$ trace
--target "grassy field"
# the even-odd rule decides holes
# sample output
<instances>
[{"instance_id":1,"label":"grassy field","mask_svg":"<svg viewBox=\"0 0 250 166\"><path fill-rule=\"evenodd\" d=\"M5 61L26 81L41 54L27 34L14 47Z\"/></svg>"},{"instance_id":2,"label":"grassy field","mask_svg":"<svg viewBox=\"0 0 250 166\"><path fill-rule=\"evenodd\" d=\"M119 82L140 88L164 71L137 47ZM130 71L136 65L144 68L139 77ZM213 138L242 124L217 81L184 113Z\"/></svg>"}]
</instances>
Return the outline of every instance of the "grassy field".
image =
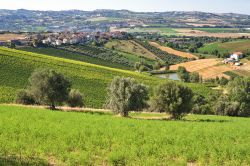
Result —
<instances>
[{"instance_id":1,"label":"grassy field","mask_svg":"<svg viewBox=\"0 0 250 166\"><path fill-rule=\"evenodd\" d=\"M188 116L182 121L141 120L120 118L109 114L93 113L70 113L53 111L42 109L0 105L0 165L88 165L209 165L213 166L220 165L250 165L250 145L249 141L250 133L250 118L238 118L211 116L204 116L192 115Z\"/></svg>"},{"instance_id":2,"label":"grassy field","mask_svg":"<svg viewBox=\"0 0 250 166\"><path fill-rule=\"evenodd\" d=\"M142 32L154 32L159 33L163 35L178 35L178 32L171 28L161 27L156 28L152 28L146 27L140 28L136 27L138 28L125 28L117 29L115 30L124 31L129 33Z\"/></svg>"},{"instance_id":3,"label":"grassy field","mask_svg":"<svg viewBox=\"0 0 250 166\"><path fill-rule=\"evenodd\" d=\"M198 30L207 32L212 33L249 33L249 31L247 30L243 31L237 28L193 28L194 30Z\"/></svg>"},{"instance_id":4,"label":"grassy field","mask_svg":"<svg viewBox=\"0 0 250 166\"><path fill-rule=\"evenodd\" d=\"M161 83L165 81L164 80L135 72L101 66L96 65L83 62L60 58L34 53L0 47L0 97L0 103L6 102L9 103L13 101L18 90L24 88L28 85L28 79L33 71L38 68L50 68L62 73L66 75L72 83L74 88L78 89L84 94L87 107L91 107L98 108L102 107L105 101L106 95L106 89L108 85L115 76L119 76L132 77L139 81L144 83L152 88ZM206 96L211 90L211 89L201 84L187 84L187 86L191 87L195 92Z\"/></svg>"},{"instance_id":5,"label":"grassy field","mask_svg":"<svg viewBox=\"0 0 250 166\"><path fill-rule=\"evenodd\" d=\"M110 42L108 42L105 46L105 47L110 49L113 48L117 50L118 50L132 54L143 57L153 60L154 60L158 57L152 53L142 46L134 41L130 40L114 40Z\"/></svg>"},{"instance_id":6,"label":"grassy field","mask_svg":"<svg viewBox=\"0 0 250 166\"><path fill-rule=\"evenodd\" d=\"M44 54L61 58L69 59L74 60L90 63L104 66L116 68L125 69L132 69L132 68L121 64L115 63L109 62L111 61L106 61L101 59L92 57L79 53L73 53L68 51L55 48L49 47L51 48L43 48L25 47L21 47L20 50L37 53L42 54Z\"/></svg>"},{"instance_id":7,"label":"grassy field","mask_svg":"<svg viewBox=\"0 0 250 166\"><path fill-rule=\"evenodd\" d=\"M250 50L250 40L240 40L236 41L223 43L219 43L219 42L211 44L206 45L198 50L198 51L203 53L203 52L207 51L210 55L216 48L220 53L224 54L222 53L229 53L227 52L231 53L236 51L240 51L244 52L245 51Z\"/></svg>"}]
</instances>

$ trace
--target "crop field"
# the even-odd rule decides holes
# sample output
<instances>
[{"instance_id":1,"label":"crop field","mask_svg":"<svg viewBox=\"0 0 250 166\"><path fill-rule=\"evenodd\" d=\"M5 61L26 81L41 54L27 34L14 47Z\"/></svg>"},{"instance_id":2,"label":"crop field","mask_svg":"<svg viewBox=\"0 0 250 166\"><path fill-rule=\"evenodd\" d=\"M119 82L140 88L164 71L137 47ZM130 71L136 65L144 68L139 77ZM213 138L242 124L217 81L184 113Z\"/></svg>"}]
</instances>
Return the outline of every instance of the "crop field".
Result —
<instances>
[{"instance_id":1,"label":"crop field","mask_svg":"<svg viewBox=\"0 0 250 166\"><path fill-rule=\"evenodd\" d=\"M79 61L86 62L99 65L110 67L123 69L127 69L128 70L132 68L118 63L113 63L109 61L101 60L103 59L96 58L79 53L73 53L65 50L49 47L51 48L43 48L25 47L21 47L17 49L19 49L25 51L42 54L44 54L61 58L69 59Z\"/></svg>"},{"instance_id":2,"label":"crop field","mask_svg":"<svg viewBox=\"0 0 250 166\"><path fill-rule=\"evenodd\" d=\"M174 29L179 35L186 36L190 36L199 37L206 36L210 37L227 38L238 38L243 36L250 37L250 33L243 33L227 32L222 32L226 30L221 30L221 31L217 29L218 30L211 30L205 29L205 30L197 28L193 29L187 29L177 28L179 29Z\"/></svg>"},{"instance_id":3,"label":"crop field","mask_svg":"<svg viewBox=\"0 0 250 166\"><path fill-rule=\"evenodd\" d=\"M193 58L197 59L198 58L197 56L190 53L183 52L176 50L175 50L171 48L166 46L162 46L159 44L155 42L150 42L151 45L157 48L170 54L171 54L185 58L189 58L189 59Z\"/></svg>"},{"instance_id":4,"label":"crop field","mask_svg":"<svg viewBox=\"0 0 250 166\"><path fill-rule=\"evenodd\" d=\"M249 33L250 31L246 30L243 31L238 28L192 28L195 30L203 31L211 33Z\"/></svg>"},{"instance_id":5,"label":"crop field","mask_svg":"<svg viewBox=\"0 0 250 166\"><path fill-rule=\"evenodd\" d=\"M220 77L224 77L228 78L228 76L223 73L227 71L231 71L235 70L234 67L227 65L219 65L220 62L219 59L201 59L203 60L199 60L183 63L179 64L170 66L170 70L177 70L179 66L183 66L184 67L190 72L197 72L201 75L203 79L206 79Z\"/></svg>"},{"instance_id":6,"label":"crop field","mask_svg":"<svg viewBox=\"0 0 250 166\"><path fill-rule=\"evenodd\" d=\"M18 34L0 34L0 41L17 40L15 39L23 39L26 37L24 35Z\"/></svg>"},{"instance_id":7,"label":"crop field","mask_svg":"<svg viewBox=\"0 0 250 166\"><path fill-rule=\"evenodd\" d=\"M121 31L130 33L141 32L157 33L159 33L163 35L178 35L178 32L175 30L171 28L162 27L152 28L148 27L145 27L141 28L122 28L116 29L118 28L112 29L109 30L114 31Z\"/></svg>"},{"instance_id":8,"label":"crop field","mask_svg":"<svg viewBox=\"0 0 250 166\"><path fill-rule=\"evenodd\" d=\"M110 49L113 48L117 50L118 50L132 54L143 57L153 60L154 60L158 57L152 53L136 42L132 40L114 40L108 43L104 46Z\"/></svg>"},{"instance_id":9,"label":"crop field","mask_svg":"<svg viewBox=\"0 0 250 166\"><path fill-rule=\"evenodd\" d=\"M207 116L189 115L182 121L141 120L130 118L122 118L114 116L110 114L96 113L76 113L52 111L39 108L30 108L0 105L0 165L106 165L156 165L196 165L250 165L250 145L249 141L250 133L250 118L239 118L212 116Z\"/></svg>"},{"instance_id":10,"label":"crop field","mask_svg":"<svg viewBox=\"0 0 250 166\"><path fill-rule=\"evenodd\" d=\"M152 87L164 82L164 80L131 71L121 70L87 63L83 62L60 58L50 56L46 55L11 49L0 47L0 97L0 103L12 103L18 90L25 88L28 84L28 79L31 74L35 69L40 68L50 68L60 72L66 75L72 83L74 88L78 89L84 94L87 107L96 108L101 108L105 102L106 94L106 89L108 85L115 76L119 76L132 77L139 81L144 83L152 88ZM187 86L191 87L195 92L206 96L211 89L204 85L194 84L187 84Z\"/></svg>"},{"instance_id":11,"label":"crop field","mask_svg":"<svg viewBox=\"0 0 250 166\"><path fill-rule=\"evenodd\" d=\"M240 51L243 52L249 50L250 50L250 40L237 40L237 41L222 43L220 43L218 42L206 45L198 50L200 52L204 52L206 51L211 54L213 50L214 51L216 49L221 53L228 53L226 52L231 53L236 51Z\"/></svg>"}]
</instances>

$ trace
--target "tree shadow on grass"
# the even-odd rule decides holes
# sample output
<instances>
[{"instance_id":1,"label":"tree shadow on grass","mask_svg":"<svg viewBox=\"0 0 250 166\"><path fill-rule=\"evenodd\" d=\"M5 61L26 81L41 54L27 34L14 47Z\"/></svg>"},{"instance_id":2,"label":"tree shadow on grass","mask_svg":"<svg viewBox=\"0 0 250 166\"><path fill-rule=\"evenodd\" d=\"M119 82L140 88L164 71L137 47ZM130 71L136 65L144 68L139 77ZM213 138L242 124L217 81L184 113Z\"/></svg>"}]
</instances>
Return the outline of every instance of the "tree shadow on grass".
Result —
<instances>
[{"instance_id":1,"label":"tree shadow on grass","mask_svg":"<svg viewBox=\"0 0 250 166\"><path fill-rule=\"evenodd\" d=\"M203 123L201 122L206 123L225 123L232 122L232 120L225 120L219 119L221 120L211 119L179 119L163 118L160 117L156 118L150 118L152 117L147 118L133 117L129 117L132 119L141 120L156 121L163 121L168 122L172 121L179 122L198 122Z\"/></svg>"},{"instance_id":2,"label":"tree shadow on grass","mask_svg":"<svg viewBox=\"0 0 250 166\"><path fill-rule=\"evenodd\" d=\"M46 161L42 159L37 158L23 159L16 157L0 157L0 165L3 166L49 166L50 164Z\"/></svg>"}]
</instances>

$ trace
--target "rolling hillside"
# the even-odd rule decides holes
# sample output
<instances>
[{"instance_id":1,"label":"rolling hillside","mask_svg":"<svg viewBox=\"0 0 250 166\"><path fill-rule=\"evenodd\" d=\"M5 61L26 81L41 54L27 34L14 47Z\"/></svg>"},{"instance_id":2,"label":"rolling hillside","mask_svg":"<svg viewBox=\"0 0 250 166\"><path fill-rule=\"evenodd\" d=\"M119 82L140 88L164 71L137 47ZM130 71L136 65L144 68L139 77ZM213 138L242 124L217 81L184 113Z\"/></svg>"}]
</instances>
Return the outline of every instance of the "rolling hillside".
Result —
<instances>
[{"instance_id":1,"label":"rolling hillside","mask_svg":"<svg viewBox=\"0 0 250 166\"><path fill-rule=\"evenodd\" d=\"M157 58L158 57L146 49L138 43L132 40L114 40L110 42L109 42L105 45L106 47L111 49L111 48L132 54L143 57L153 60L156 60Z\"/></svg>"},{"instance_id":2,"label":"rolling hillside","mask_svg":"<svg viewBox=\"0 0 250 166\"><path fill-rule=\"evenodd\" d=\"M231 53L236 51L247 52L245 51L250 51L250 40L238 40L236 41L223 43L219 42L214 43L206 45L198 50L201 54L202 53L206 52L210 54L215 50L217 49L221 54L226 53Z\"/></svg>"},{"instance_id":3,"label":"rolling hillside","mask_svg":"<svg viewBox=\"0 0 250 166\"><path fill-rule=\"evenodd\" d=\"M26 87L28 83L28 79L32 72L37 68L49 68L54 69L64 74L71 80L73 84L73 88L79 89L85 96L86 103L87 107L91 107L100 108L104 104L106 95L106 88L113 78L113 77L117 76L134 77L139 81L144 83L148 85L157 85L163 82L164 80L130 71L123 70L106 67L101 66L78 61L54 57L46 55L28 52L0 47L0 91L0 101L1 103L5 102L9 103L14 101L15 95L18 90ZM212 90L203 85L197 84L188 84L195 92L201 94L206 95Z\"/></svg>"}]
</instances>

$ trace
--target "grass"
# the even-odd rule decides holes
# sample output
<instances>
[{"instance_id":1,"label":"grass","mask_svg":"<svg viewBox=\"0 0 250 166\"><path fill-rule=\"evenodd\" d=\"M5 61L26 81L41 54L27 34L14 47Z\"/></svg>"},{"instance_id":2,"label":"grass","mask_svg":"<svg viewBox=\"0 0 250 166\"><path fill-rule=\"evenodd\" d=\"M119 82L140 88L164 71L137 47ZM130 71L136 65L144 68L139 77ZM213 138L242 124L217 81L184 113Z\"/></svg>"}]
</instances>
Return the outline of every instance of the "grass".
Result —
<instances>
[{"instance_id":1,"label":"grass","mask_svg":"<svg viewBox=\"0 0 250 166\"><path fill-rule=\"evenodd\" d=\"M122 118L107 114L101 115L97 113L72 113L58 112L35 108L27 108L15 106L8 106L0 105L0 165L47 165L51 164L62 165L186 165L190 164L199 165L250 165L250 145L249 141L250 133L250 118L237 118L213 116L206 116L190 115L183 121L140 120Z\"/></svg>"},{"instance_id":2,"label":"grass","mask_svg":"<svg viewBox=\"0 0 250 166\"><path fill-rule=\"evenodd\" d=\"M11 49L0 47L0 97L0 103L9 103L13 102L16 94L19 89L27 88L26 87L28 84L28 79L33 71L38 68L50 68L62 73L72 82L73 88L78 89L84 94L85 98L86 106L93 108L101 108L105 102L106 96L106 89L107 87L115 76L133 77L140 82L142 82L150 87L152 93L152 88L164 82L164 80L135 72L101 66L83 62L60 58L55 57L46 55ZM185 84L193 89L195 93L201 94L205 96L211 91L211 89L201 84Z\"/></svg>"},{"instance_id":3,"label":"grass","mask_svg":"<svg viewBox=\"0 0 250 166\"><path fill-rule=\"evenodd\" d=\"M210 55L216 48L219 52L220 53L231 53L236 51L240 51L244 52L245 51L249 51L250 47L250 40L238 40L236 41L223 43L219 42L214 43L206 45L198 50L199 52L204 53L204 51L207 51Z\"/></svg>"}]
</instances>

